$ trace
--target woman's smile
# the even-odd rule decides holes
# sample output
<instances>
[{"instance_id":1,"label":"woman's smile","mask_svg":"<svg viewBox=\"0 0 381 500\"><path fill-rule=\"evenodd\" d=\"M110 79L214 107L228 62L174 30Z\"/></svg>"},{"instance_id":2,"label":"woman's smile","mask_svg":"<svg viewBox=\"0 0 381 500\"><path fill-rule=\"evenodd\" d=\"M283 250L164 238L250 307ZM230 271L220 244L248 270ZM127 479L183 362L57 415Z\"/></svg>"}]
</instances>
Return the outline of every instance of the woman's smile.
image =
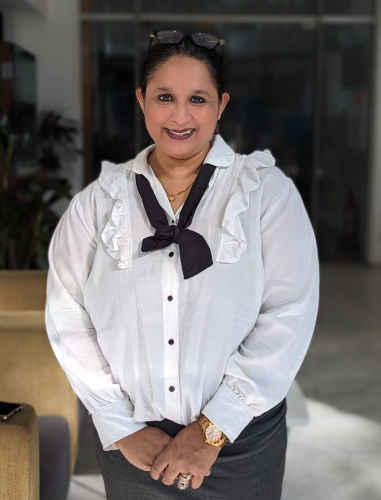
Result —
<instances>
[{"instance_id":1,"label":"woman's smile","mask_svg":"<svg viewBox=\"0 0 381 500\"><path fill-rule=\"evenodd\" d=\"M188 129L182 132L178 132L167 128L164 128L165 131L170 138L176 140L186 140L190 138L193 134L195 131L195 129Z\"/></svg>"}]
</instances>

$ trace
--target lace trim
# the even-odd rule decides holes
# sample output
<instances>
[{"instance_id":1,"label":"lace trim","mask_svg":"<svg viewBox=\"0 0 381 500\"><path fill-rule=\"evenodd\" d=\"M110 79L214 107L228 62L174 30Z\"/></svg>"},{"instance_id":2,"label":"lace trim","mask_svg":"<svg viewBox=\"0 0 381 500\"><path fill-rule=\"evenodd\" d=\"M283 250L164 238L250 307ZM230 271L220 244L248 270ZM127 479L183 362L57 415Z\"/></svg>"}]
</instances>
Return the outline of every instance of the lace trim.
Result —
<instances>
[{"instance_id":1,"label":"lace trim","mask_svg":"<svg viewBox=\"0 0 381 500\"><path fill-rule=\"evenodd\" d=\"M126 174L121 165L116 165L107 161L102 161L102 171L99 177L99 183L116 201L112 210L111 216L101 234L101 238L106 245L108 254L114 259L119 260L117 268L124 269L131 267L132 261L132 247L130 214L127 189Z\"/></svg>"},{"instance_id":2,"label":"lace trim","mask_svg":"<svg viewBox=\"0 0 381 500\"><path fill-rule=\"evenodd\" d=\"M275 160L270 151L267 149L263 151L255 151L249 155L245 156L243 155L232 187L224 214L222 224L222 229L218 252L215 260L219 262L233 263L239 260L242 254L246 250L247 244L247 240L238 214L245 212L249 207L249 203L250 193L257 189L261 183L257 170L260 167L268 167L275 166Z\"/></svg>"}]
</instances>

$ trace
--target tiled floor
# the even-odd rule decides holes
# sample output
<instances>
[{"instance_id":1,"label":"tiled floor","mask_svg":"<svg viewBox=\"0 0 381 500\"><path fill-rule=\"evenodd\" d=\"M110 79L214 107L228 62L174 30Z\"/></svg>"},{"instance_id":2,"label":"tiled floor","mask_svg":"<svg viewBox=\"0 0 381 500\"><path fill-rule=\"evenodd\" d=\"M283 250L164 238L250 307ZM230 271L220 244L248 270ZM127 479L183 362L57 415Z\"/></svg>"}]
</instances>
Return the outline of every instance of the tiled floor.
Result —
<instances>
[{"instance_id":1,"label":"tiled floor","mask_svg":"<svg viewBox=\"0 0 381 500\"><path fill-rule=\"evenodd\" d=\"M68 500L97 500L106 498L104 486L103 479L101 475L91 474L93 475L77 475L73 476L70 485Z\"/></svg>"},{"instance_id":2,"label":"tiled floor","mask_svg":"<svg viewBox=\"0 0 381 500\"><path fill-rule=\"evenodd\" d=\"M308 399L307 404L310 417L310 424L304 427L294 428L290 433L287 454L282 500L381 500L381 425L363 417L354 414L346 413L323 403Z\"/></svg>"},{"instance_id":3,"label":"tiled floor","mask_svg":"<svg viewBox=\"0 0 381 500\"><path fill-rule=\"evenodd\" d=\"M294 427L289 436L286 467L282 500L381 500L381 494L381 327L381 268L374 268L358 265L321 265L321 296L317 327L309 350L297 379L307 397L307 405L310 421L306 427ZM80 454L70 488L69 500L98 500L105 497L103 483L93 451L94 433L89 419L81 432Z\"/></svg>"}]
</instances>

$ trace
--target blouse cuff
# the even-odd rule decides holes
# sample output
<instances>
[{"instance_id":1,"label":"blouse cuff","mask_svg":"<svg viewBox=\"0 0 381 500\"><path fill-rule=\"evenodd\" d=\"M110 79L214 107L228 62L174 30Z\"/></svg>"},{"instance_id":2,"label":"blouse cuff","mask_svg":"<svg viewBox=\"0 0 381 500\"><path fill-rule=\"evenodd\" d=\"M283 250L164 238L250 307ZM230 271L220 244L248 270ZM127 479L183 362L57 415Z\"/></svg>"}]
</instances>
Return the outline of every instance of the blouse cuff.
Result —
<instances>
[{"instance_id":1,"label":"blouse cuff","mask_svg":"<svg viewBox=\"0 0 381 500\"><path fill-rule=\"evenodd\" d=\"M129 435L142 429L148 425L143 422L138 422L133 419L133 407L129 399L125 398L106 405L91 412L94 424L97 430L104 451L118 450L114 443L119 440Z\"/></svg>"},{"instance_id":2,"label":"blouse cuff","mask_svg":"<svg viewBox=\"0 0 381 500\"><path fill-rule=\"evenodd\" d=\"M254 417L252 410L223 382L219 387L212 399L207 403L202 412L208 419L220 429L221 429L231 442L233 442Z\"/></svg>"}]
</instances>

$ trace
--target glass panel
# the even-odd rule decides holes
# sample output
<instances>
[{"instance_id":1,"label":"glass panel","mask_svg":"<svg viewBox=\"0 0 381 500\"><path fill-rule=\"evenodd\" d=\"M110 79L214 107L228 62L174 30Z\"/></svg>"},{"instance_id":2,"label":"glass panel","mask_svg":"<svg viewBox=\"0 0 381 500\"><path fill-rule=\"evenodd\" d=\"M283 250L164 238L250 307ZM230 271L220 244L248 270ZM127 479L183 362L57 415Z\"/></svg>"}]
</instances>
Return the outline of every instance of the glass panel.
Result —
<instances>
[{"instance_id":1,"label":"glass panel","mask_svg":"<svg viewBox=\"0 0 381 500\"><path fill-rule=\"evenodd\" d=\"M236 26L217 24L208 24L208 31L222 36L226 41L225 50L225 86L231 96L219 125L219 130L222 136L237 152L248 154L257 149L269 148L277 159L277 165L293 178L301 193L309 210L311 198L314 74L314 51L315 29L310 26L276 24L272 25L244 25ZM159 28L154 24L146 24L142 25L142 46L146 50L140 55L143 63L145 58L151 30ZM149 145L150 139L142 119L143 146ZM192 26L178 25L178 29L196 31L204 27L193 24Z\"/></svg>"},{"instance_id":2,"label":"glass panel","mask_svg":"<svg viewBox=\"0 0 381 500\"><path fill-rule=\"evenodd\" d=\"M174 0L162 0L160 3L155 0L142 0L142 12L150 12L189 13L207 13L230 14L307 14L317 13L317 0L222 0L215 2L205 2L205 0L193 0L189 2Z\"/></svg>"},{"instance_id":3,"label":"glass panel","mask_svg":"<svg viewBox=\"0 0 381 500\"><path fill-rule=\"evenodd\" d=\"M17 45L9 42L0 41L0 65L2 73L0 79L0 133L4 150L0 153L11 153L13 143L12 163L12 167L16 167L16 172L22 174L22 167L35 166L37 161L37 91L36 82L37 62L35 56Z\"/></svg>"},{"instance_id":4,"label":"glass panel","mask_svg":"<svg viewBox=\"0 0 381 500\"><path fill-rule=\"evenodd\" d=\"M111 23L83 23L84 34L88 33L89 40L84 40L85 46L89 45L90 49L84 51L84 57L91 57L88 65L84 59L84 71L83 75L85 90L85 98L89 103L85 117L86 136L90 138L86 145L90 149L91 167L93 171L93 178L97 177L100 169L101 160L107 160L115 162L122 162L135 156L134 112L135 104L134 65L134 30L132 24L115 22Z\"/></svg>"},{"instance_id":5,"label":"glass panel","mask_svg":"<svg viewBox=\"0 0 381 500\"><path fill-rule=\"evenodd\" d=\"M374 0L325 0L325 5L324 9L326 14L332 14L355 15L374 15Z\"/></svg>"},{"instance_id":6,"label":"glass panel","mask_svg":"<svg viewBox=\"0 0 381 500\"><path fill-rule=\"evenodd\" d=\"M82 11L85 12L134 12L134 0L82 0Z\"/></svg>"},{"instance_id":7,"label":"glass panel","mask_svg":"<svg viewBox=\"0 0 381 500\"><path fill-rule=\"evenodd\" d=\"M318 228L321 255L325 258L363 258L365 235L365 217L368 169L369 130L369 117L371 102L370 90L373 37L373 30L371 26L363 25L354 26L338 25L329 25L325 27L324 46L324 66L322 142L321 168L319 185L318 212L319 221Z\"/></svg>"}]
</instances>

